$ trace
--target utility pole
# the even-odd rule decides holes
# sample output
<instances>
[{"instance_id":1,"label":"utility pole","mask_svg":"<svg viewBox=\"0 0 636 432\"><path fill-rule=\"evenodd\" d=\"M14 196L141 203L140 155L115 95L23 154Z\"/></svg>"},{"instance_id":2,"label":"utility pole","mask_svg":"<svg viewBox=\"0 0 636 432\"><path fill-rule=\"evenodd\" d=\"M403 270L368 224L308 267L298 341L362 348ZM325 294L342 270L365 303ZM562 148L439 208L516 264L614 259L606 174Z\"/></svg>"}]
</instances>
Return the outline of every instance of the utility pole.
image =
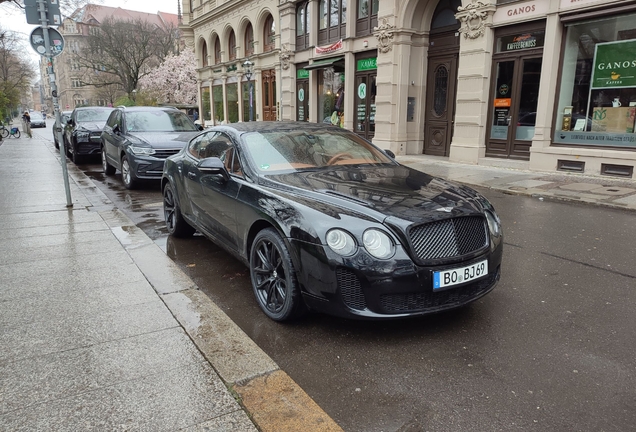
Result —
<instances>
[{"instance_id":1,"label":"utility pole","mask_svg":"<svg viewBox=\"0 0 636 432\"><path fill-rule=\"evenodd\" d=\"M50 25L61 25L61 16L59 8L58 0L25 0L24 5L28 24L40 24L40 27L36 27L32 32L30 36L30 43L33 49L47 61L47 72L50 81L52 93L52 99L57 127L54 132L57 136L60 147L60 156L64 181L67 203L66 207L73 207L70 190L66 158L66 145L61 133L61 116L57 98L58 94L53 64L53 58L61 53L64 48L64 40L61 34L55 29L50 27Z\"/></svg>"}]
</instances>

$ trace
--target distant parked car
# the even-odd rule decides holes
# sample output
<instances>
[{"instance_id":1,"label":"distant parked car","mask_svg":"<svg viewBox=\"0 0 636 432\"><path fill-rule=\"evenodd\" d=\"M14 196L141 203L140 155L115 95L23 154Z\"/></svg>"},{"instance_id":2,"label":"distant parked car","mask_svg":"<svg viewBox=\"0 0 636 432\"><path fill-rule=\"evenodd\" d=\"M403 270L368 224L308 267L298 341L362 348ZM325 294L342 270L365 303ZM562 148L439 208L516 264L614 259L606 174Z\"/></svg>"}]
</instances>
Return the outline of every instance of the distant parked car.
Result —
<instances>
[{"instance_id":1,"label":"distant parked car","mask_svg":"<svg viewBox=\"0 0 636 432\"><path fill-rule=\"evenodd\" d=\"M103 171L107 176L115 173L116 169L120 169L125 187L132 190L137 184L139 180L158 180L162 177L164 163L166 158L179 152L203 127L197 125L183 112L173 107L118 107L110 115L101 136L101 150Z\"/></svg>"},{"instance_id":2,"label":"distant parked car","mask_svg":"<svg viewBox=\"0 0 636 432\"><path fill-rule=\"evenodd\" d=\"M80 162L83 156L92 155L98 156L100 149L100 138L102 130L113 108L107 107L80 107L73 110L69 119L65 127L64 137L68 154L76 164Z\"/></svg>"},{"instance_id":3,"label":"distant parked car","mask_svg":"<svg viewBox=\"0 0 636 432\"><path fill-rule=\"evenodd\" d=\"M52 129L54 140L54 144L56 149L59 149L60 145L56 134L55 131L58 126L62 126L62 133L64 133L64 127L67 123L70 118L72 111L62 111L60 114L61 120L61 124L56 121L58 120L55 121L53 126Z\"/></svg>"},{"instance_id":4,"label":"distant parked car","mask_svg":"<svg viewBox=\"0 0 636 432\"><path fill-rule=\"evenodd\" d=\"M31 118L30 122L31 128L44 128L46 127L46 123L44 117L42 116L40 112L35 112L35 111L30 113L30 118Z\"/></svg>"}]
</instances>

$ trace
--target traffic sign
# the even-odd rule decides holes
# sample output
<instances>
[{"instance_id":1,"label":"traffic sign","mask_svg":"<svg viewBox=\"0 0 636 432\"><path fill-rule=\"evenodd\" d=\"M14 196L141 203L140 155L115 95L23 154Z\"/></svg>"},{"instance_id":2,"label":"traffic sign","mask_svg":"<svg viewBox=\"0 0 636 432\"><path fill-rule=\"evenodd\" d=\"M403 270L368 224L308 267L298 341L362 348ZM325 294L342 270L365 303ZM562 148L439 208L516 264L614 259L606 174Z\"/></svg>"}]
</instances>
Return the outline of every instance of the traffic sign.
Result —
<instances>
[{"instance_id":1,"label":"traffic sign","mask_svg":"<svg viewBox=\"0 0 636 432\"><path fill-rule=\"evenodd\" d=\"M53 57L60 55L64 48L64 40L61 34L55 29L51 28L45 29L42 27L36 27L32 32L30 36L29 41L33 49L41 56L47 56L44 35L44 30L48 31L48 34L50 46L50 53L47 55Z\"/></svg>"},{"instance_id":2,"label":"traffic sign","mask_svg":"<svg viewBox=\"0 0 636 432\"><path fill-rule=\"evenodd\" d=\"M50 26L58 26L62 24L60 9L58 0L24 0L24 6L28 25L29 24L47 24ZM41 15L38 5L41 1L44 4L45 8L47 23L42 22Z\"/></svg>"}]
</instances>

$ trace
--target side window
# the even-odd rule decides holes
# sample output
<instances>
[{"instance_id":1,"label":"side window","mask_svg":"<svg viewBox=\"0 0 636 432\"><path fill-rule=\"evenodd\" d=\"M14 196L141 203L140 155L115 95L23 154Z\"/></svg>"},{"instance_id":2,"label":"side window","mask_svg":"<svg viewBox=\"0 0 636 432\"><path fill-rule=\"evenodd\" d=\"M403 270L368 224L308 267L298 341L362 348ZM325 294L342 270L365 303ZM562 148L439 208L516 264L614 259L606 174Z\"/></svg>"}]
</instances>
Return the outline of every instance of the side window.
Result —
<instances>
[{"instance_id":1,"label":"side window","mask_svg":"<svg viewBox=\"0 0 636 432\"><path fill-rule=\"evenodd\" d=\"M235 150L235 146L231 146L231 147L227 149L223 156L221 158L224 162L224 164L229 173L237 175L242 177L242 171L238 154Z\"/></svg>"},{"instance_id":2,"label":"side window","mask_svg":"<svg viewBox=\"0 0 636 432\"><path fill-rule=\"evenodd\" d=\"M222 133L214 132L210 132L201 135L193 141L191 143L188 150L192 156L201 159L212 157L218 157L222 159L225 153L232 145L232 143L228 136Z\"/></svg>"},{"instance_id":3,"label":"side window","mask_svg":"<svg viewBox=\"0 0 636 432\"><path fill-rule=\"evenodd\" d=\"M107 121L107 125L111 128L116 124L116 118L118 111L112 111Z\"/></svg>"},{"instance_id":4,"label":"side window","mask_svg":"<svg viewBox=\"0 0 636 432\"><path fill-rule=\"evenodd\" d=\"M189 144L188 151L192 156L196 158L200 158L200 151L202 147L205 147L206 143L209 142L209 137L215 134L213 133L206 133L198 136L193 139Z\"/></svg>"}]
</instances>

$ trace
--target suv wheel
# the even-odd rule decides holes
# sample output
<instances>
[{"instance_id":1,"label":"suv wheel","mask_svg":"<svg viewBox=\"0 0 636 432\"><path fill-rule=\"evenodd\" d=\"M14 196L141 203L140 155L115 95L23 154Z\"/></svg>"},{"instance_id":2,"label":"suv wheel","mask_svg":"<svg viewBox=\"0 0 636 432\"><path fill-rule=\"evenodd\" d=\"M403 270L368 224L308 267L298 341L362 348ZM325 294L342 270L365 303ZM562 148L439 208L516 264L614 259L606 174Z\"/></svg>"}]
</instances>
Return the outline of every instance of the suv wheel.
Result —
<instances>
[{"instance_id":1,"label":"suv wheel","mask_svg":"<svg viewBox=\"0 0 636 432\"><path fill-rule=\"evenodd\" d=\"M124 185L127 189L134 189L137 184L137 180L134 176L127 156L123 155L121 162L121 168L122 178Z\"/></svg>"},{"instance_id":2,"label":"suv wheel","mask_svg":"<svg viewBox=\"0 0 636 432\"><path fill-rule=\"evenodd\" d=\"M112 175L114 174L116 170L113 166L109 164L107 160L105 146L102 145L101 150L101 158L103 171L105 175Z\"/></svg>"}]
</instances>

